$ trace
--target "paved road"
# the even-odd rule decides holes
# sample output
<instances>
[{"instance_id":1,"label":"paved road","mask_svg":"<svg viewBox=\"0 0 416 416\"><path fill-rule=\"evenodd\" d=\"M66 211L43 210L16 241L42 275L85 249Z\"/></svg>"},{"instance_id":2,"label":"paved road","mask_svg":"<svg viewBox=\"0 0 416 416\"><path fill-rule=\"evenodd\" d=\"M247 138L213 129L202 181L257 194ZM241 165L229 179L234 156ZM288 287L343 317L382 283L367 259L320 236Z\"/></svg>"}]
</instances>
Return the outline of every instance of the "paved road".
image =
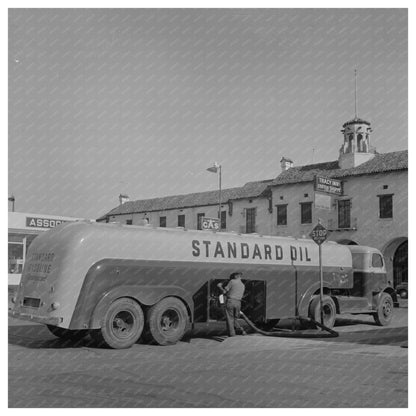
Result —
<instances>
[{"instance_id":1,"label":"paved road","mask_svg":"<svg viewBox=\"0 0 416 416\"><path fill-rule=\"evenodd\" d=\"M64 342L49 334L45 327L10 319L9 334L9 407L291 407L406 407L408 402L407 308L399 308L391 327L379 328L365 317L348 317L336 322L340 337L331 339L294 339L265 337L253 334L246 337L227 338L210 336L196 338L167 347L137 344L128 350L97 349L88 339L79 344Z\"/></svg>"}]
</instances>

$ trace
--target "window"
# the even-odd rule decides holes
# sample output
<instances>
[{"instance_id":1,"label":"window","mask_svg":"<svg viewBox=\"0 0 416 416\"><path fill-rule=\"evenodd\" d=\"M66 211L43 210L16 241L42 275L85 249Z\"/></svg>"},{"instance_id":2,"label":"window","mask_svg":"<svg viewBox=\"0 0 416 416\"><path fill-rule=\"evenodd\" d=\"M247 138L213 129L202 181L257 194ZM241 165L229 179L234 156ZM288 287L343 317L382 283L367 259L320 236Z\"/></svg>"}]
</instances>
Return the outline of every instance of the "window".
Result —
<instances>
[{"instance_id":1,"label":"window","mask_svg":"<svg viewBox=\"0 0 416 416\"><path fill-rule=\"evenodd\" d=\"M361 270L366 269L364 256L363 255L362 253L352 253L352 261L353 269L356 270Z\"/></svg>"},{"instance_id":2,"label":"window","mask_svg":"<svg viewBox=\"0 0 416 416\"><path fill-rule=\"evenodd\" d=\"M198 213L197 216L197 228L198 230L202 230L202 221L205 216L205 213Z\"/></svg>"},{"instance_id":3,"label":"window","mask_svg":"<svg viewBox=\"0 0 416 416\"><path fill-rule=\"evenodd\" d=\"M301 224L311 224L312 222L312 202L309 202L305 203L301 203Z\"/></svg>"},{"instance_id":4,"label":"window","mask_svg":"<svg viewBox=\"0 0 416 416\"><path fill-rule=\"evenodd\" d=\"M185 227L185 215L181 214L182 215L178 215L178 227Z\"/></svg>"},{"instance_id":5,"label":"window","mask_svg":"<svg viewBox=\"0 0 416 416\"><path fill-rule=\"evenodd\" d=\"M19 234L10 233L8 236L8 274L18 274L22 273L22 271L28 248L33 241L37 236L37 234Z\"/></svg>"},{"instance_id":6,"label":"window","mask_svg":"<svg viewBox=\"0 0 416 416\"><path fill-rule=\"evenodd\" d=\"M277 225L287 225L287 204L283 205L277 205Z\"/></svg>"},{"instance_id":7,"label":"window","mask_svg":"<svg viewBox=\"0 0 416 416\"><path fill-rule=\"evenodd\" d=\"M24 246L23 241L19 242L15 241L11 242L9 238L8 249L8 273L14 274L18 274L22 273L23 264L24 258Z\"/></svg>"},{"instance_id":8,"label":"window","mask_svg":"<svg viewBox=\"0 0 416 416\"><path fill-rule=\"evenodd\" d=\"M225 211L221 211L221 230L226 230L226 216L227 212Z\"/></svg>"},{"instance_id":9,"label":"window","mask_svg":"<svg viewBox=\"0 0 416 416\"><path fill-rule=\"evenodd\" d=\"M166 216L161 216L159 219L159 226L162 227L166 227Z\"/></svg>"},{"instance_id":10,"label":"window","mask_svg":"<svg viewBox=\"0 0 416 416\"><path fill-rule=\"evenodd\" d=\"M381 255L376 253L373 253L372 258L372 267L378 268L382 268L383 266L383 260Z\"/></svg>"},{"instance_id":11,"label":"window","mask_svg":"<svg viewBox=\"0 0 416 416\"><path fill-rule=\"evenodd\" d=\"M351 201L349 200L338 200L338 228L351 228L351 214L350 216L351 210Z\"/></svg>"},{"instance_id":12,"label":"window","mask_svg":"<svg viewBox=\"0 0 416 416\"><path fill-rule=\"evenodd\" d=\"M393 195L391 194L389 195L379 195L379 218L393 218Z\"/></svg>"},{"instance_id":13,"label":"window","mask_svg":"<svg viewBox=\"0 0 416 416\"><path fill-rule=\"evenodd\" d=\"M256 212L256 208L247 208L246 211L246 233L252 233L256 232L256 226L255 222Z\"/></svg>"},{"instance_id":14,"label":"window","mask_svg":"<svg viewBox=\"0 0 416 416\"><path fill-rule=\"evenodd\" d=\"M132 219L128 219L127 221L126 219L126 225L132 225Z\"/></svg>"}]
</instances>

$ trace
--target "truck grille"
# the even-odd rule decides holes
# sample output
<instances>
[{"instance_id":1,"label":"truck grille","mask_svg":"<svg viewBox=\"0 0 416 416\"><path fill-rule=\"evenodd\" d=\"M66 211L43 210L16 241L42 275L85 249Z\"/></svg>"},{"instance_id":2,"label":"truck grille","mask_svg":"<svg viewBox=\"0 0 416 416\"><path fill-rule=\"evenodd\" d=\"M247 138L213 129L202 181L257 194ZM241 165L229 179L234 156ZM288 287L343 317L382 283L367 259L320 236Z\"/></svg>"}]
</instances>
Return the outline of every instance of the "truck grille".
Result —
<instances>
[{"instance_id":1,"label":"truck grille","mask_svg":"<svg viewBox=\"0 0 416 416\"><path fill-rule=\"evenodd\" d=\"M24 306L26 307L39 308L40 304L40 299L37 298L25 297L24 296L23 305Z\"/></svg>"}]
</instances>

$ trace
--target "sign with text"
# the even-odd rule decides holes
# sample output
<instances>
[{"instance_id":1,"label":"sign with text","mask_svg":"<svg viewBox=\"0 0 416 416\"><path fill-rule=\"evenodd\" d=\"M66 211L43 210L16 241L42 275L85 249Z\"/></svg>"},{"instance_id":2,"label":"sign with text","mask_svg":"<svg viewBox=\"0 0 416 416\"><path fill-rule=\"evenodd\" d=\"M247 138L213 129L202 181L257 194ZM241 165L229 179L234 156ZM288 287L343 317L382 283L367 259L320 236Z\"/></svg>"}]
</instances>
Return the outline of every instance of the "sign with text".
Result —
<instances>
[{"instance_id":1,"label":"sign with text","mask_svg":"<svg viewBox=\"0 0 416 416\"><path fill-rule=\"evenodd\" d=\"M310 236L314 241L316 244L321 245L327 238L328 231L324 226L319 223L313 228L313 229L310 234Z\"/></svg>"},{"instance_id":2,"label":"sign with text","mask_svg":"<svg viewBox=\"0 0 416 416\"><path fill-rule=\"evenodd\" d=\"M59 225L64 223L69 222L64 220L47 218L35 217L26 217L26 226L28 227L39 228L43 228L48 229L53 228Z\"/></svg>"},{"instance_id":3,"label":"sign with text","mask_svg":"<svg viewBox=\"0 0 416 416\"><path fill-rule=\"evenodd\" d=\"M219 230L220 226L219 219L217 218L210 218L204 217L202 220L201 227L202 225L202 230Z\"/></svg>"},{"instance_id":4,"label":"sign with text","mask_svg":"<svg viewBox=\"0 0 416 416\"><path fill-rule=\"evenodd\" d=\"M342 181L317 175L316 177L315 175L315 191L341 196L343 193Z\"/></svg>"}]
</instances>

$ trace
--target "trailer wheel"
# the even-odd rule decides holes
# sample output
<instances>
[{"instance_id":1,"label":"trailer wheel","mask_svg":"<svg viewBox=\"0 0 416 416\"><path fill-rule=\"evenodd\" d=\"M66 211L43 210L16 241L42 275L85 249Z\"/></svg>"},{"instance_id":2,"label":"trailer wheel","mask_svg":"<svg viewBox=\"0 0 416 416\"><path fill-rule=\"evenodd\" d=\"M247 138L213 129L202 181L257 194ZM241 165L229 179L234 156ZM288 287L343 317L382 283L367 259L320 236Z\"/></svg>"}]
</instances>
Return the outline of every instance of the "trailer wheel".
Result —
<instances>
[{"instance_id":1,"label":"trailer wheel","mask_svg":"<svg viewBox=\"0 0 416 416\"><path fill-rule=\"evenodd\" d=\"M387 293L385 292L381 294L376 313L373 315L376 323L381 326L387 326L391 322L393 314L393 302L392 297Z\"/></svg>"},{"instance_id":2,"label":"trailer wheel","mask_svg":"<svg viewBox=\"0 0 416 416\"><path fill-rule=\"evenodd\" d=\"M88 332L87 330L70 330L51 325L46 325L49 331L55 336L64 340L78 341L82 339L87 336Z\"/></svg>"},{"instance_id":3,"label":"trailer wheel","mask_svg":"<svg viewBox=\"0 0 416 416\"><path fill-rule=\"evenodd\" d=\"M336 307L334 302L331 297L327 296L323 296L322 302L323 306L323 321L324 319L323 325L329 328L333 328L336 318ZM320 296L314 296L311 301L309 307L309 316L316 321L321 323L320 306Z\"/></svg>"},{"instance_id":4,"label":"trailer wheel","mask_svg":"<svg viewBox=\"0 0 416 416\"><path fill-rule=\"evenodd\" d=\"M148 320L150 335L157 344L162 345L168 345L177 343L182 338L185 333L188 321L188 315L186 307L182 301L173 297L168 297L163 299L149 309L148 316Z\"/></svg>"},{"instance_id":5,"label":"trailer wheel","mask_svg":"<svg viewBox=\"0 0 416 416\"><path fill-rule=\"evenodd\" d=\"M104 343L111 348L118 349L128 348L138 341L142 333L144 326L144 315L140 306L135 300L128 298L120 298L111 303L103 319L102 323L101 330L91 332L92 337L100 344Z\"/></svg>"}]
</instances>

